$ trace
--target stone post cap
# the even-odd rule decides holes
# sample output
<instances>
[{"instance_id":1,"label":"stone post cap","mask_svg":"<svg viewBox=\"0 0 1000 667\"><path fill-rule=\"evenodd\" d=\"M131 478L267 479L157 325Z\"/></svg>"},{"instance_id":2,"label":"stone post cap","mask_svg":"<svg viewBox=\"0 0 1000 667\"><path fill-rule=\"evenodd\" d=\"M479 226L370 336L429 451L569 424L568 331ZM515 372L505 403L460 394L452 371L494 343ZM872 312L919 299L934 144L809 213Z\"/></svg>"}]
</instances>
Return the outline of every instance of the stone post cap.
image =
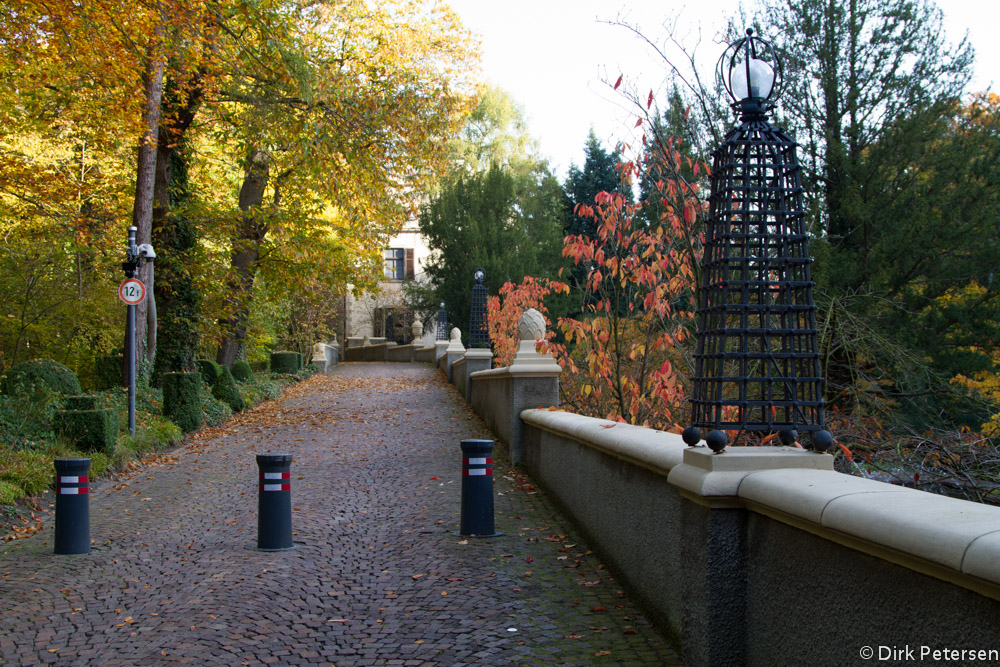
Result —
<instances>
[{"instance_id":1,"label":"stone post cap","mask_svg":"<svg viewBox=\"0 0 1000 667\"><path fill-rule=\"evenodd\" d=\"M447 353L452 353L465 352L465 349L461 341L461 331L458 327L452 329L451 336L447 349Z\"/></svg>"},{"instance_id":2,"label":"stone post cap","mask_svg":"<svg viewBox=\"0 0 1000 667\"><path fill-rule=\"evenodd\" d=\"M522 314L519 321L518 330L520 341L517 351L508 371L513 375L536 376L558 376L562 369L549 353L541 354L536 351L536 341L545 338L546 328L544 316L535 309L529 309Z\"/></svg>"},{"instance_id":3,"label":"stone post cap","mask_svg":"<svg viewBox=\"0 0 1000 667\"><path fill-rule=\"evenodd\" d=\"M411 326L411 330L414 338L419 338L422 336L424 327L420 320L414 320Z\"/></svg>"},{"instance_id":4,"label":"stone post cap","mask_svg":"<svg viewBox=\"0 0 1000 667\"><path fill-rule=\"evenodd\" d=\"M544 316L537 310L532 308L525 311L520 318L518 325L518 329L519 339L523 341L529 340L534 341L544 337L546 328Z\"/></svg>"},{"instance_id":5,"label":"stone post cap","mask_svg":"<svg viewBox=\"0 0 1000 667\"><path fill-rule=\"evenodd\" d=\"M365 335L362 342L362 346L369 346L372 344L368 335Z\"/></svg>"}]
</instances>

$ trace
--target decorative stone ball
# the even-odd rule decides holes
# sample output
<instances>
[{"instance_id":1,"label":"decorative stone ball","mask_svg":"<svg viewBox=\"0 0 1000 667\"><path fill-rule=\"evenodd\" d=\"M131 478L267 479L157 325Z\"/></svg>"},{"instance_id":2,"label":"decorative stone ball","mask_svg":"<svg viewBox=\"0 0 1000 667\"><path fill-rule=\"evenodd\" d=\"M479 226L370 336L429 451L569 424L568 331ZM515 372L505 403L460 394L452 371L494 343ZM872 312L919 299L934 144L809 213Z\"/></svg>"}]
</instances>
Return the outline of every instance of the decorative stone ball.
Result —
<instances>
[{"instance_id":1,"label":"decorative stone ball","mask_svg":"<svg viewBox=\"0 0 1000 667\"><path fill-rule=\"evenodd\" d=\"M783 429L778 431L778 437L781 443L786 446L793 446L798 437L798 433L796 429Z\"/></svg>"},{"instance_id":2,"label":"decorative stone ball","mask_svg":"<svg viewBox=\"0 0 1000 667\"><path fill-rule=\"evenodd\" d=\"M706 443L713 452L718 453L725 449L728 443L728 437L722 430L712 430L706 438Z\"/></svg>"},{"instance_id":3,"label":"decorative stone ball","mask_svg":"<svg viewBox=\"0 0 1000 667\"><path fill-rule=\"evenodd\" d=\"M545 333L545 320L543 315L537 310L532 308L525 311L522 315L519 321L518 328L519 339L523 341L534 341L544 337Z\"/></svg>"},{"instance_id":4,"label":"decorative stone ball","mask_svg":"<svg viewBox=\"0 0 1000 667\"><path fill-rule=\"evenodd\" d=\"M461 332L459 328L456 327L451 330L450 337L451 341L456 341L461 339Z\"/></svg>"},{"instance_id":5,"label":"decorative stone ball","mask_svg":"<svg viewBox=\"0 0 1000 667\"><path fill-rule=\"evenodd\" d=\"M419 320L415 320L411 326L411 330L414 338L420 338L423 333L423 323Z\"/></svg>"},{"instance_id":6,"label":"decorative stone ball","mask_svg":"<svg viewBox=\"0 0 1000 667\"><path fill-rule=\"evenodd\" d=\"M820 430L812 433L812 449L818 452L826 452L830 450L834 444L834 440L832 434L825 430Z\"/></svg>"},{"instance_id":7,"label":"decorative stone ball","mask_svg":"<svg viewBox=\"0 0 1000 667\"><path fill-rule=\"evenodd\" d=\"M701 432L699 428L694 426L689 426L684 429L682 433L682 440L688 445L692 447L697 446L701 440Z\"/></svg>"}]
</instances>

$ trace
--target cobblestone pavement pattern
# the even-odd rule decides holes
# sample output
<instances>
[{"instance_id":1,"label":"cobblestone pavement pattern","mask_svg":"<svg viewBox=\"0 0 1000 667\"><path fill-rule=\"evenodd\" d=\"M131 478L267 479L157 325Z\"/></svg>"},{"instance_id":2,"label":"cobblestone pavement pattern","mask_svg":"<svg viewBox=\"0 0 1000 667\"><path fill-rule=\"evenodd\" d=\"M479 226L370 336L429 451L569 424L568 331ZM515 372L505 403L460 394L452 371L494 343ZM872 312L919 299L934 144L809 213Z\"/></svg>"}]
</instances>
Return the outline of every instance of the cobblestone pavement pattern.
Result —
<instances>
[{"instance_id":1,"label":"cobblestone pavement pattern","mask_svg":"<svg viewBox=\"0 0 1000 667\"><path fill-rule=\"evenodd\" d=\"M94 485L90 500L92 551L89 555L53 556L51 528L0 549L0 664L143 665L173 663L237 665L680 665L664 638L643 619L598 560L531 482L499 460L496 465L496 527L506 535L486 540L457 537L461 480L460 439L491 436L438 371L419 364L344 364L291 389L283 399L262 405L222 428L200 433L168 458L121 479ZM257 474L255 453L291 453L294 550L274 553L255 551Z\"/></svg>"}]
</instances>

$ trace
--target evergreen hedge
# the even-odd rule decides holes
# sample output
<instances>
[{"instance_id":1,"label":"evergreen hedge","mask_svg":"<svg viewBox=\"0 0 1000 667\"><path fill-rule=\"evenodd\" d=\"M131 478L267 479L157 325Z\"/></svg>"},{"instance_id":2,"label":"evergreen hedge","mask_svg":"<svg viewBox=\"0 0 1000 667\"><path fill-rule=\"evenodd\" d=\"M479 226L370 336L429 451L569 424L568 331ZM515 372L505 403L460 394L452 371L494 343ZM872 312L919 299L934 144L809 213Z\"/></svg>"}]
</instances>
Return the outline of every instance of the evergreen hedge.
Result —
<instances>
[{"instance_id":1,"label":"evergreen hedge","mask_svg":"<svg viewBox=\"0 0 1000 667\"><path fill-rule=\"evenodd\" d=\"M200 373L164 373L163 378L163 414L181 428L185 433L197 430L202 425L202 377Z\"/></svg>"},{"instance_id":2,"label":"evergreen hedge","mask_svg":"<svg viewBox=\"0 0 1000 667\"><path fill-rule=\"evenodd\" d=\"M229 405L234 412L239 412L243 410L245 406L245 401L240 393L235 379L227 367L222 365L219 379L213 387L212 392L213 396Z\"/></svg>"},{"instance_id":3,"label":"evergreen hedge","mask_svg":"<svg viewBox=\"0 0 1000 667\"><path fill-rule=\"evenodd\" d=\"M96 389L100 391L111 389L122 386L122 378L124 359L123 354L118 353L107 356L100 356L95 358L95 377Z\"/></svg>"},{"instance_id":4,"label":"evergreen hedge","mask_svg":"<svg viewBox=\"0 0 1000 667\"><path fill-rule=\"evenodd\" d=\"M270 355L270 367L272 372L278 373L295 374L301 367L301 356L298 352L282 351L280 352L275 352Z\"/></svg>"},{"instance_id":5,"label":"evergreen hedge","mask_svg":"<svg viewBox=\"0 0 1000 667\"><path fill-rule=\"evenodd\" d=\"M76 411L85 410L98 410L97 397L90 395L79 395L77 396L66 396L63 402L63 409Z\"/></svg>"},{"instance_id":6,"label":"evergreen hedge","mask_svg":"<svg viewBox=\"0 0 1000 667\"><path fill-rule=\"evenodd\" d=\"M79 381L74 372L61 363L47 359L34 359L16 365L9 369L0 381L0 388L4 394L11 395L33 390L38 384L44 385L53 392L64 395L78 395L82 392Z\"/></svg>"},{"instance_id":7,"label":"evergreen hedge","mask_svg":"<svg viewBox=\"0 0 1000 667\"><path fill-rule=\"evenodd\" d=\"M113 453L118 433L118 420L115 411L108 409L69 409L55 411L53 415L53 429L58 437L69 442L83 450L101 452L108 454Z\"/></svg>"},{"instance_id":8,"label":"evergreen hedge","mask_svg":"<svg viewBox=\"0 0 1000 667\"><path fill-rule=\"evenodd\" d=\"M244 360L239 360L234 362L231 371L233 378L240 382L247 382L253 380L253 371L250 364Z\"/></svg>"},{"instance_id":9,"label":"evergreen hedge","mask_svg":"<svg viewBox=\"0 0 1000 667\"><path fill-rule=\"evenodd\" d=\"M218 381L222 373L222 366L213 360L207 359L200 359L196 362L202 377L208 385L214 386Z\"/></svg>"}]
</instances>

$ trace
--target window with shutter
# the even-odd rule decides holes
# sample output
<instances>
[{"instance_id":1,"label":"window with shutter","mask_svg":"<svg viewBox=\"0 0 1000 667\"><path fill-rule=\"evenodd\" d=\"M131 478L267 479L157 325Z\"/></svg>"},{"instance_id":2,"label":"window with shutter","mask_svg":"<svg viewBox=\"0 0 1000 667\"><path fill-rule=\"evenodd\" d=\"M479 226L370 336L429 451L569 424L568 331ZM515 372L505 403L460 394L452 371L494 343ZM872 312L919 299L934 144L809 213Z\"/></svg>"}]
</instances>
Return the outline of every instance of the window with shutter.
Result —
<instances>
[{"instance_id":1,"label":"window with shutter","mask_svg":"<svg viewBox=\"0 0 1000 667\"><path fill-rule=\"evenodd\" d=\"M383 257L384 261L384 277L388 280L402 280L404 275L404 261L405 254L404 249L394 248L384 249Z\"/></svg>"},{"instance_id":2,"label":"window with shutter","mask_svg":"<svg viewBox=\"0 0 1000 667\"><path fill-rule=\"evenodd\" d=\"M405 274L406 278L411 280L415 278L415 274L414 249L405 249Z\"/></svg>"}]
</instances>

